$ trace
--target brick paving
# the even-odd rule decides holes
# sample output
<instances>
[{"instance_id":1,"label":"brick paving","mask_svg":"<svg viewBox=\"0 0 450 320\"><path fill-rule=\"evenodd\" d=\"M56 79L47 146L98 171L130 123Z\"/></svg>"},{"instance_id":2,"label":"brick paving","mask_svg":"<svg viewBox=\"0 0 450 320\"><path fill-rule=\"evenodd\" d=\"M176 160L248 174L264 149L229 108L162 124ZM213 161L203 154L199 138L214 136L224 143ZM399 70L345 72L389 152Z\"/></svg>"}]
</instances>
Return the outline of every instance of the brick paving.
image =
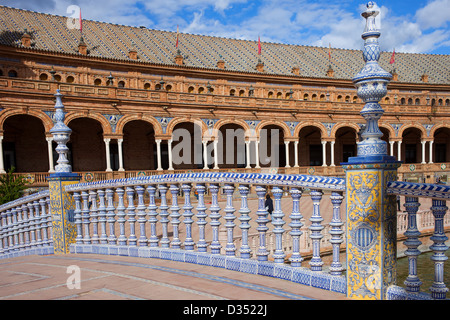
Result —
<instances>
[{"instance_id":1,"label":"brick paving","mask_svg":"<svg viewBox=\"0 0 450 320\"><path fill-rule=\"evenodd\" d=\"M326 300L340 300L345 299L344 295L269 277L241 273L224 269L156 259L79 254L74 255L29 256L0 260L0 300L190 300L309 300L313 299ZM80 278L79 288L68 288L67 280L77 274L72 271L68 273L68 266L78 266ZM72 286L75 282L69 281Z\"/></svg>"}]
</instances>

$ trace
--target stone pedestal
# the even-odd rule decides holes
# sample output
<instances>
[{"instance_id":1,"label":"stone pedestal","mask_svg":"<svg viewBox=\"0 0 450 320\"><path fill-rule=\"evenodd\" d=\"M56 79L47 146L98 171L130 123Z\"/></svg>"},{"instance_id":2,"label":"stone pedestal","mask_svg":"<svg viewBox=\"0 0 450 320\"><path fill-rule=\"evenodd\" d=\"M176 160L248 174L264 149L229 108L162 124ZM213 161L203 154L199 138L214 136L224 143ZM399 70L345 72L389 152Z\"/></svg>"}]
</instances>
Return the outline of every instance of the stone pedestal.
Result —
<instances>
[{"instance_id":1,"label":"stone pedestal","mask_svg":"<svg viewBox=\"0 0 450 320\"><path fill-rule=\"evenodd\" d=\"M73 173L52 174L48 179L49 183L51 215L52 219L52 227L54 254L65 254L69 253L69 247L71 243L75 243L77 232L74 216L75 203L73 197L64 190L65 186L70 184L79 183L81 177Z\"/></svg>"},{"instance_id":2,"label":"stone pedestal","mask_svg":"<svg viewBox=\"0 0 450 320\"><path fill-rule=\"evenodd\" d=\"M396 283L396 226L397 222L396 213L396 197L386 195L386 188L387 182L396 180L397 169L401 164L397 162L371 163L357 163L356 159L343 165L346 173L347 229L347 297L357 299L384 300L387 287Z\"/></svg>"}]
</instances>

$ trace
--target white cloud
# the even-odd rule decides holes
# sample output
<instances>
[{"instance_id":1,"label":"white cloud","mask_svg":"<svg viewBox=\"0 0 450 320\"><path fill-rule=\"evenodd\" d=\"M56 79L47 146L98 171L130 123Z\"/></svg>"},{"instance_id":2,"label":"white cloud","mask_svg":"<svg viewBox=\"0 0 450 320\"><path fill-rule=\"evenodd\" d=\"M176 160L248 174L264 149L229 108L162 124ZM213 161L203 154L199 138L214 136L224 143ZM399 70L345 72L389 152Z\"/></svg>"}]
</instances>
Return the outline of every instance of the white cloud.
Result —
<instances>
[{"instance_id":1,"label":"white cloud","mask_svg":"<svg viewBox=\"0 0 450 320\"><path fill-rule=\"evenodd\" d=\"M425 29L432 28L436 28L445 27L450 20L450 14L449 16L450 8L450 0L436 0L429 3L423 8L417 10L415 17L420 26Z\"/></svg>"}]
</instances>

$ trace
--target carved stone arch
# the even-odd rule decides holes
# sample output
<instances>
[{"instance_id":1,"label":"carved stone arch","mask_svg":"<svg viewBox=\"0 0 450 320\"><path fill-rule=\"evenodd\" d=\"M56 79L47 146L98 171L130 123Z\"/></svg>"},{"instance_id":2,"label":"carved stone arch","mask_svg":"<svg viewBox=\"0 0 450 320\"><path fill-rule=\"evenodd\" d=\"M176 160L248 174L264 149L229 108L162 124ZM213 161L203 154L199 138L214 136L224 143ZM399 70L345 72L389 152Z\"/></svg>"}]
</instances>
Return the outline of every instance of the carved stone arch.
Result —
<instances>
[{"instance_id":1,"label":"carved stone arch","mask_svg":"<svg viewBox=\"0 0 450 320\"><path fill-rule=\"evenodd\" d=\"M89 118L95 120L99 122L102 128L104 136L106 134L111 134L112 132L111 127L108 121L103 115L95 113L88 113L74 112L70 112L68 113L67 113L65 118L64 123L68 126L71 121L75 119L82 118Z\"/></svg>"},{"instance_id":2,"label":"carved stone arch","mask_svg":"<svg viewBox=\"0 0 450 320\"><path fill-rule=\"evenodd\" d=\"M431 138L434 137L435 134L438 129L445 128L449 128L450 130L450 125L448 124L438 124L440 125L436 125L432 127L430 131L430 135L429 135Z\"/></svg>"},{"instance_id":3,"label":"carved stone arch","mask_svg":"<svg viewBox=\"0 0 450 320\"><path fill-rule=\"evenodd\" d=\"M199 125L202 131L202 136L207 132L208 128L205 122L203 121L199 118L190 118L178 117L173 119L169 122L169 123L166 130L166 134L170 136L172 136L174 128L179 124L182 123L187 122Z\"/></svg>"},{"instance_id":4,"label":"carved stone arch","mask_svg":"<svg viewBox=\"0 0 450 320\"><path fill-rule=\"evenodd\" d=\"M163 130L161 125L158 120L151 116L145 115L135 114L133 115L125 115L118 120L116 127L116 134L124 135L123 134L123 129L126 124L131 121L138 120L142 120L149 123L153 126L153 130L155 131L155 135L163 135Z\"/></svg>"},{"instance_id":5,"label":"carved stone arch","mask_svg":"<svg viewBox=\"0 0 450 320\"><path fill-rule=\"evenodd\" d=\"M341 128L345 127L349 127L355 129L357 135L358 131L359 133L360 128L358 124L349 122L344 122L340 123L336 123L332 129L330 134L330 138L335 139L336 139L336 132Z\"/></svg>"},{"instance_id":6,"label":"carved stone arch","mask_svg":"<svg viewBox=\"0 0 450 320\"><path fill-rule=\"evenodd\" d=\"M230 119L222 119L218 121L217 121L214 126L213 129L213 136L217 136L217 132L219 131L221 127L227 124L234 124L238 125L242 127L245 133L245 137L247 138L250 137L251 132L251 128L249 126L245 121L237 119L234 120Z\"/></svg>"},{"instance_id":7,"label":"carved stone arch","mask_svg":"<svg viewBox=\"0 0 450 320\"><path fill-rule=\"evenodd\" d=\"M0 113L0 130L3 131L4 123L6 120L8 118L15 115L28 115L33 116L41 120L44 127L46 133L54 126L52 119L45 113L39 110L35 110L13 109L6 109L1 112Z\"/></svg>"},{"instance_id":8,"label":"carved stone arch","mask_svg":"<svg viewBox=\"0 0 450 320\"><path fill-rule=\"evenodd\" d=\"M290 129L286 123L281 121L271 120L263 120L256 126L255 130L258 137L262 128L269 125L275 125L280 127L284 129L283 130L284 138L287 139L292 137Z\"/></svg>"},{"instance_id":9,"label":"carved stone arch","mask_svg":"<svg viewBox=\"0 0 450 320\"><path fill-rule=\"evenodd\" d=\"M403 125L399 130L398 137L403 137L403 134L407 129L412 128L418 129L421 133L421 138L425 138L427 137L427 133L425 128L423 126L416 124L405 124L407 125Z\"/></svg>"},{"instance_id":10,"label":"carved stone arch","mask_svg":"<svg viewBox=\"0 0 450 320\"><path fill-rule=\"evenodd\" d=\"M306 127L310 126L318 128L321 134L321 137L324 138L328 137L327 129L326 128L323 124L319 122L309 121L303 121L305 122L300 122L296 127L294 131L294 137L299 137L300 133L301 130Z\"/></svg>"},{"instance_id":11,"label":"carved stone arch","mask_svg":"<svg viewBox=\"0 0 450 320\"><path fill-rule=\"evenodd\" d=\"M396 138L396 136L394 128L390 125L386 123L380 123L379 126L380 128L384 128L384 129L388 130L389 134L389 138L392 139L392 138Z\"/></svg>"}]
</instances>

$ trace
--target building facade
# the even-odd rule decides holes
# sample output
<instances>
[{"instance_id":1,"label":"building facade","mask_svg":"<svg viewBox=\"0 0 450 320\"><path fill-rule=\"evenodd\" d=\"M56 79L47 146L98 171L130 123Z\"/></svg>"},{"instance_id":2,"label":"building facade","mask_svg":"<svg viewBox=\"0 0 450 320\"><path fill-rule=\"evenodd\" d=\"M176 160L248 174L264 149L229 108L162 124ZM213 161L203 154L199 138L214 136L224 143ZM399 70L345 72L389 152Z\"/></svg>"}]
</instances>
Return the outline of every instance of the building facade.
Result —
<instances>
[{"instance_id":1,"label":"building facade","mask_svg":"<svg viewBox=\"0 0 450 320\"><path fill-rule=\"evenodd\" d=\"M261 171L341 176L344 172L339 164L356 155L356 143L365 122L359 113L363 106L350 79L362 68L362 51L269 43L263 43L260 55L257 42L187 34L179 34L179 44L176 48L177 33L91 21L83 21L83 31L70 27L69 18L0 6L1 25L0 38L0 173L13 166L37 185L45 185L48 174L53 171L56 160L55 144L49 131L53 127L54 95L58 88L62 94L66 113L65 123L73 130L68 144L73 172L80 172L84 181L193 170ZM384 140L388 142L390 154L405 162L399 170L400 179L435 183L437 176L446 182L450 164L450 55L438 55L395 53L395 64L389 64L392 53L382 52L380 66L394 74L386 97L380 102L385 112L379 124Z\"/></svg>"}]
</instances>

